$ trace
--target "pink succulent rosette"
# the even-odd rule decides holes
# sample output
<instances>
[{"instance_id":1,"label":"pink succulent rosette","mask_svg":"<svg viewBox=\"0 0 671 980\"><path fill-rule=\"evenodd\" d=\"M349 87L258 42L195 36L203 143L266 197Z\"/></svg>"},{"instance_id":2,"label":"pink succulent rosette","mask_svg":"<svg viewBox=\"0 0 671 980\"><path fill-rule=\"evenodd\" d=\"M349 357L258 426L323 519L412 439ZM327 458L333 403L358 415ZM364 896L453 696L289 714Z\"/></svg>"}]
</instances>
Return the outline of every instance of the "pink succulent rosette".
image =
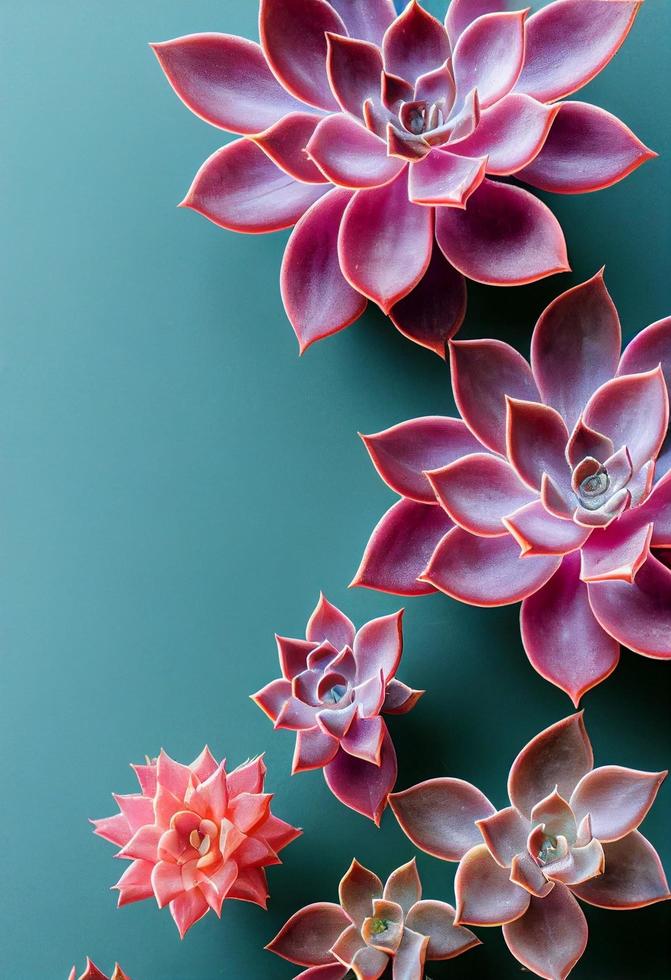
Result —
<instances>
[{"instance_id":1,"label":"pink succulent rosette","mask_svg":"<svg viewBox=\"0 0 671 980\"><path fill-rule=\"evenodd\" d=\"M512 175L531 187L562 193L582 193L609 187L654 155L615 116L586 102L560 101L592 80L614 56L630 30L643 0L557 0L527 18L528 10L508 11L505 0L452 0L443 24L412 0L398 17L392 0L260 0L260 43L216 33L190 35L153 46L160 63L177 96L204 121L242 137L215 152L200 169L183 203L224 228L253 234L295 226L285 253L281 276L282 297L301 349L355 322L372 299L404 335L444 357L446 341L460 328L466 309L466 279L503 287L531 282L569 268L563 232L550 210L533 194L508 180Z\"/></svg>"},{"instance_id":2,"label":"pink succulent rosette","mask_svg":"<svg viewBox=\"0 0 671 980\"><path fill-rule=\"evenodd\" d=\"M379 823L397 775L396 753L382 713L401 714L410 711L424 692L411 689L395 677L403 650L402 611L370 621L357 630L352 622L322 595L308 622L305 640L276 636L282 677L270 683L251 697L274 723L275 728L296 731L296 744L292 768L293 773L323 768L327 784L336 797L347 806Z\"/></svg>"},{"instance_id":3,"label":"pink succulent rosette","mask_svg":"<svg viewBox=\"0 0 671 980\"><path fill-rule=\"evenodd\" d=\"M558 722L533 738L517 757L510 770L508 788L511 805L498 811L470 782L448 778L433 779L391 796L391 805L403 830L419 848L443 860L459 862L455 880L458 923L479 926L503 926L503 936L512 954L528 969L547 980L564 980L584 952L588 932L585 916L576 898L600 908L626 910L642 907L671 898L657 851L637 829L651 807L666 772L650 773L610 765L594 769L592 748L580 712Z\"/></svg>"},{"instance_id":4,"label":"pink succulent rosette","mask_svg":"<svg viewBox=\"0 0 671 980\"><path fill-rule=\"evenodd\" d=\"M191 765L181 765L162 751L157 760L134 766L141 792L129 795L113 795L120 812L111 817L93 821L96 834L121 847L116 857L132 861L114 888L119 891L118 907L153 897L161 908L168 906L182 939L190 927L212 909L220 917L224 899L238 899L266 907L268 892L265 867L282 863L277 854L302 832L270 813L271 795L264 792L266 768L261 758L255 758L227 774L224 761L217 763L207 747Z\"/></svg>"},{"instance_id":5,"label":"pink succulent rosette","mask_svg":"<svg viewBox=\"0 0 671 980\"><path fill-rule=\"evenodd\" d=\"M110 978L97 968L95 964L87 957L86 967L85 971L79 976L79 980L131 980L121 969L117 963ZM77 980L77 976L75 967L73 967L69 976L69 980Z\"/></svg>"},{"instance_id":6,"label":"pink succulent rosette","mask_svg":"<svg viewBox=\"0 0 671 980\"><path fill-rule=\"evenodd\" d=\"M653 324L636 336L620 357L621 334L618 316L601 275L564 293L545 310L533 331L531 365L510 346L495 340L450 342L453 393L462 419L426 416L363 438L379 474L402 498L384 516L372 534L354 584L403 595L427 594L437 589L472 605L499 606L522 601L521 622L523 645L534 668L578 703L583 694L608 676L618 664L621 643L644 656L667 660L671 655L671 440L669 436L669 387L671 383L671 317Z\"/></svg>"},{"instance_id":7,"label":"pink succulent rosette","mask_svg":"<svg viewBox=\"0 0 671 980\"><path fill-rule=\"evenodd\" d=\"M351 972L357 980L378 980L392 963L392 980L423 980L425 961L451 959L479 944L477 937L466 927L455 925L455 908L441 901L422 900L422 888L414 859L392 873L384 886L377 876L354 860L339 886L340 904L324 902L309 905L295 913L266 948L299 966L307 967L294 980L342 980Z\"/></svg>"}]
</instances>

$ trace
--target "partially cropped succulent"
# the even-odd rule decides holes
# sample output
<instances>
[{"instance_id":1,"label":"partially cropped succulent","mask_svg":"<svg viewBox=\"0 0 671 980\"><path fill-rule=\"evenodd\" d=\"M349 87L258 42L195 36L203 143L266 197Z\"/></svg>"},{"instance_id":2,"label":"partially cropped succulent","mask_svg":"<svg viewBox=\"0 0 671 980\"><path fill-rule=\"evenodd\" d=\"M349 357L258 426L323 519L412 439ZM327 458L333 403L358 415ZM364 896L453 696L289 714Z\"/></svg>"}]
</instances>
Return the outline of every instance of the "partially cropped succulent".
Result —
<instances>
[{"instance_id":1,"label":"partially cropped succulent","mask_svg":"<svg viewBox=\"0 0 671 980\"><path fill-rule=\"evenodd\" d=\"M462 418L429 417L412 420L363 439L380 476L402 497L382 518L371 538L354 583L406 596L439 591L476 606L499 606L522 601L521 622L523 645L535 670L569 694L576 705L584 693L608 676L618 664L621 643L646 657L671 658L671 439L669 435L669 391L671 387L671 317L653 324L637 335L620 355L622 329L601 274L561 295L541 315L531 340L531 366L515 349L497 340L451 341L453 395Z\"/></svg>"},{"instance_id":2,"label":"partially cropped succulent","mask_svg":"<svg viewBox=\"0 0 671 980\"><path fill-rule=\"evenodd\" d=\"M592 748L580 712L558 722L536 736L518 755L509 772L508 789L511 805L498 811L476 787L460 779L438 777L391 796L390 803L403 830L419 848L443 860L459 862L455 880L457 922L478 926L503 926L503 935L512 954L527 968L547 980L564 980L583 953L587 942L587 922L576 897L593 906L611 909L638 908L671 898L660 860L652 844L637 830L653 803L666 772L649 773L611 765L594 769Z\"/></svg>"},{"instance_id":3,"label":"partially cropped succulent","mask_svg":"<svg viewBox=\"0 0 671 980\"><path fill-rule=\"evenodd\" d=\"M142 792L129 795L113 795L120 812L112 817L92 821L96 834L121 847L117 856L132 862L117 884L119 907L153 897L161 908L168 906L182 939L190 927L212 909L219 917L225 899L246 900L265 908L268 895L265 867L281 863L278 853L302 832L270 813L271 795L264 792L266 767L259 757L227 773L224 761L217 763L207 747L191 765L179 764L162 751L157 760L133 767Z\"/></svg>"},{"instance_id":4,"label":"partially cropped succulent","mask_svg":"<svg viewBox=\"0 0 671 980\"><path fill-rule=\"evenodd\" d=\"M85 971L79 976L78 980L131 980L121 969L117 963L110 977L100 971L88 957L87 959ZM76 968L73 967L69 976L68 980L77 980Z\"/></svg>"},{"instance_id":5,"label":"partially cropped succulent","mask_svg":"<svg viewBox=\"0 0 671 980\"><path fill-rule=\"evenodd\" d=\"M283 301L302 350L355 321L372 299L404 335L444 357L446 340L459 329L466 311L466 278L498 286L527 283L569 268L562 227L547 206L509 177L546 191L580 194L613 185L653 155L618 118L586 102L560 100L582 88L606 66L627 37L642 0L557 0L527 18L528 10L508 11L506 0L452 0L443 24L412 0L398 16L391 0L260 0L260 45L239 37L212 33L191 35L153 46L160 63L177 96L207 123L243 136L218 150L202 165L183 203L224 228L258 234L296 225L285 254L281 278Z\"/></svg>"},{"instance_id":6,"label":"partially cropped succulent","mask_svg":"<svg viewBox=\"0 0 671 980\"><path fill-rule=\"evenodd\" d=\"M340 904L323 902L309 905L294 914L267 948L293 963L308 968L294 980L342 980L350 970L357 980L378 980L391 963L393 980L423 980L425 961L450 959L479 944L477 937L465 927L455 925L455 909L442 901L424 900L414 859L392 873L384 886L378 877L355 860L341 881L339 888Z\"/></svg>"},{"instance_id":7,"label":"partially cropped succulent","mask_svg":"<svg viewBox=\"0 0 671 980\"><path fill-rule=\"evenodd\" d=\"M410 710L424 692L407 687L395 677L403 653L402 611L370 621L358 630L346 615L321 596L308 622L305 640L276 636L282 677L269 683L251 698L270 718L277 729L296 731L296 744L292 769L293 773L322 768L329 788L341 802L378 823L397 774L396 753L381 713L402 714Z\"/></svg>"}]
</instances>

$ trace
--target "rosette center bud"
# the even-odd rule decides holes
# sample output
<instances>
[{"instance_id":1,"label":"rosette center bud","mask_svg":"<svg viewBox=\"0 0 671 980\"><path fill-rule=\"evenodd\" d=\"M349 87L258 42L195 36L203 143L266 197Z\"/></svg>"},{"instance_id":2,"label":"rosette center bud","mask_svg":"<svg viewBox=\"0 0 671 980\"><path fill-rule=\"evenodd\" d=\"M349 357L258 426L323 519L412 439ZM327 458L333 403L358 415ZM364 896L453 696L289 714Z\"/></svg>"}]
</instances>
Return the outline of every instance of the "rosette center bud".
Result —
<instances>
[{"instance_id":1,"label":"rosette center bud","mask_svg":"<svg viewBox=\"0 0 671 980\"><path fill-rule=\"evenodd\" d=\"M581 482L579 490L581 496L589 499L601 495L607 491L610 483L610 479L606 470L603 469L592 475L587 477Z\"/></svg>"},{"instance_id":2,"label":"rosette center bud","mask_svg":"<svg viewBox=\"0 0 671 980\"><path fill-rule=\"evenodd\" d=\"M389 926L389 922L387 920L379 918L374 918L371 923L371 932L375 935L379 935L383 933L387 930Z\"/></svg>"},{"instance_id":3,"label":"rosette center bud","mask_svg":"<svg viewBox=\"0 0 671 980\"><path fill-rule=\"evenodd\" d=\"M323 702L336 704L340 703L347 693L347 686L340 683L334 683L331 687L326 690L323 696Z\"/></svg>"},{"instance_id":4,"label":"rosette center bud","mask_svg":"<svg viewBox=\"0 0 671 980\"><path fill-rule=\"evenodd\" d=\"M537 860L541 866L547 865L561 856L560 851L561 851L557 837L550 835L545 835L542 840L537 855Z\"/></svg>"}]
</instances>

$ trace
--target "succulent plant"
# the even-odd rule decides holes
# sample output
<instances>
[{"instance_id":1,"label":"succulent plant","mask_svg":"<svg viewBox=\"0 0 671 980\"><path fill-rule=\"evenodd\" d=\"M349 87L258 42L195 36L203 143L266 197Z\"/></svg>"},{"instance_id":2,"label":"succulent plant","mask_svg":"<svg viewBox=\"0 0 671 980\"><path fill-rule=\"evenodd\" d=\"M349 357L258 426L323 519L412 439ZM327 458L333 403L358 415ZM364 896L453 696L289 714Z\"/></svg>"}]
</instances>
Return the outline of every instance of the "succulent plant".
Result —
<instances>
[{"instance_id":1,"label":"succulent plant","mask_svg":"<svg viewBox=\"0 0 671 980\"><path fill-rule=\"evenodd\" d=\"M509 950L524 966L547 980L564 980L583 953L587 942L587 922L576 897L593 906L610 909L635 909L670 898L669 888L656 850L637 829L651 807L666 772L649 773L611 765L593 768L593 751L580 712L558 722L532 739L513 761L508 780L509 806L498 811L476 787L460 779L435 778L391 796L390 804L404 832L419 848L443 860L459 862L455 880L457 906L456 923L480 926L501 926Z\"/></svg>"},{"instance_id":2,"label":"succulent plant","mask_svg":"<svg viewBox=\"0 0 671 980\"><path fill-rule=\"evenodd\" d=\"M354 583L402 595L425 594L437 590L475 606L499 606L521 601L521 628L524 647L534 668L578 702L584 693L608 676L618 664L621 643L650 658L668 659L671 655L671 444L669 433L669 387L671 383L671 317L652 324L635 337L620 357L621 331L617 313L600 274L558 297L539 318L532 340L531 365L511 347L497 340L450 342L454 397L462 418L423 417L363 438L379 474L402 498L381 519L370 540Z\"/></svg>"},{"instance_id":3,"label":"succulent plant","mask_svg":"<svg viewBox=\"0 0 671 980\"><path fill-rule=\"evenodd\" d=\"M131 980L121 969L117 963L110 977L100 971L91 960L87 957L86 968L83 974L82 973L78 980ZM73 967L69 976L69 980L76 980L76 968Z\"/></svg>"},{"instance_id":4,"label":"succulent plant","mask_svg":"<svg viewBox=\"0 0 671 980\"><path fill-rule=\"evenodd\" d=\"M339 904L324 902L309 905L295 913L266 948L295 964L308 968L294 980L342 980L350 969L357 980L378 980L391 963L393 980L423 980L425 960L448 960L479 944L477 937L465 927L455 925L455 909L442 901L422 900L422 888L414 859L392 873L384 886L378 876L354 860L339 885Z\"/></svg>"},{"instance_id":5,"label":"succulent plant","mask_svg":"<svg viewBox=\"0 0 671 980\"><path fill-rule=\"evenodd\" d=\"M133 767L142 791L129 795L113 795L120 812L112 817L92 821L97 835L121 847L117 856L132 862L114 887L119 891L118 907L154 897L160 909L168 905L182 939L190 927L212 908L219 917L225 899L248 901L265 908L268 895L265 867L281 863L278 853L302 832L270 813L271 795L264 792L266 768L261 757L254 759L227 774L224 761L218 764L207 747L191 765L181 765L162 751L157 759Z\"/></svg>"},{"instance_id":6,"label":"succulent plant","mask_svg":"<svg viewBox=\"0 0 671 980\"><path fill-rule=\"evenodd\" d=\"M558 101L584 87L611 60L630 30L643 0L557 0L527 18L528 10L508 11L505 0L452 0L443 24L414 0L397 16L392 0L260 0L260 44L227 34L195 34L152 46L169 81L182 102L208 123L242 137L218 150L204 163L182 203L224 228L258 234L296 225L285 253L281 277L282 297L301 349L350 325L372 299L408 338L445 356L445 342L460 328L466 309L466 278L497 286L527 283L569 268L563 232L549 208L529 191L508 181L511 176L544 192L581 193L611 186L653 155L620 120L596 106L578 101Z\"/></svg>"},{"instance_id":7,"label":"succulent plant","mask_svg":"<svg viewBox=\"0 0 671 980\"><path fill-rule=\"evenodd\" d=\"M270 683L251 697L279 729L296 731L296 744L292 769L293 773L323 768L327 785L341 802L378 823L397 774L396 754L382 713L401 714L412 709L423 692L409 688L395 677L403 653L402 611L370 621L357 630L352 622L322 595L307 624L305 640L276 636L282 677Z\"/></svg>"}]
</instances>

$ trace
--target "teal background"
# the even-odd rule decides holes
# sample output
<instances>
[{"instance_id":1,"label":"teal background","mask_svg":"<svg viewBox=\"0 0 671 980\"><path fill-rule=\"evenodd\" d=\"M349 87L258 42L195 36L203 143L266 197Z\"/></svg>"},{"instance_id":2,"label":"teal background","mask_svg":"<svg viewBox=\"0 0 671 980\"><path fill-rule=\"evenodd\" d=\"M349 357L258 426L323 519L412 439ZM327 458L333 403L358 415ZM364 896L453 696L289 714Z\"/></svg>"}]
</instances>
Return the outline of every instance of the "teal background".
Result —
<instances>
[{"instance_id":1,"label":"teal background","mask_svg":"<svg viewBox=\"0 0 671 980\"><path fill-rule=\"evenodd\" d=\"M289 777L293 736L277 732L246 696L278 673L272 633L301 635L320 588L358 622L399 608L395 598L347 588L373 524L392 501L356 437L416 415L453 412L448 370L437 358L402 339L377 312L300 358L279 298L278 269L286 235L237 237L176 206L204 158L222 143L222 135L188 113L166 84L145 42L206 29L255 36L256 0L58 0L0 0L2 134L0 409L2 564L0 710L3 847L0 976L20 980L59 980L88 953L108 972L117 958L134 980L289 979L292 967L261 949L290 914L306 902L335 898L338 880L354 855L383 876L414 852L389 815L381 831L331 798L319 773ZM111 886L123 869L111 846L93 836L86 819L114 812L110 793L134 790L129 764L164 747L180 761L194 758L205 742L234 764L265 749L276 812L306 829L270 875L271 911L228 902L221 923L211 914L180 943L171 918L146 901L117 912ZM566 232L574 273L510 292L472 286L464 337L498 335L527 352L532 325L547 302L570 284L585 280L603 263L628 336L669 312L669 3L648 0L624 49L584 96L617 114L663 156L604 193L551 200ZM508 765L526 739L572 710L567 698L532 672L520 646L516 607L482 611L437 596L408 601L401 679L429 692L411 715L390 721L400 760L399 788L440 773L470 779L503 806ZM598 762L660 770L671 758L667 667L625 652L617 673L583 700ZM574 974L577 980L668 976L668 912L659 906L625 914L588 910L591 944ZM453 962L430 965L431 978L515 978L521 973L496 930L479 930L486 945ZM665 786L644 828L671 867L671 787ZM426 896L451 900L454 867L420 855Z\"/></svg>"}]
</instances>

